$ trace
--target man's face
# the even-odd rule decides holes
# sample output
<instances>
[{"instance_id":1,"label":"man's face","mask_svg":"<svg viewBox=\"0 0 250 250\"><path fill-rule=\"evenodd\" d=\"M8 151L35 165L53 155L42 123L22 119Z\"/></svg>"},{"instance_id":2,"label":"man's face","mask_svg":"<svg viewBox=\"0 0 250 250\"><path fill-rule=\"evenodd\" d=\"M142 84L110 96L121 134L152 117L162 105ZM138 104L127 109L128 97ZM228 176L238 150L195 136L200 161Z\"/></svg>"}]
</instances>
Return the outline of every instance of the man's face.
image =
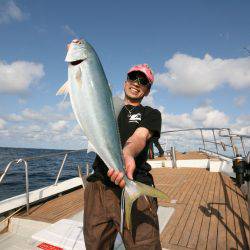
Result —
<instances>
[{"instance_id":1,"label":"man's face","mask_svg":"<svg viewBox=\"0 0 250 250\"><path fill-rule=\"evenodd\" d=\"M148 95L150 90L147 85L143 85L141 84L137 81L126 80L124 84L124 89L126 97L132 100L138 100L138 101L142 99L143 97ZM141 76L139 73L138 77L144 77L143 74Z\"/></svg>"}]
</instances>

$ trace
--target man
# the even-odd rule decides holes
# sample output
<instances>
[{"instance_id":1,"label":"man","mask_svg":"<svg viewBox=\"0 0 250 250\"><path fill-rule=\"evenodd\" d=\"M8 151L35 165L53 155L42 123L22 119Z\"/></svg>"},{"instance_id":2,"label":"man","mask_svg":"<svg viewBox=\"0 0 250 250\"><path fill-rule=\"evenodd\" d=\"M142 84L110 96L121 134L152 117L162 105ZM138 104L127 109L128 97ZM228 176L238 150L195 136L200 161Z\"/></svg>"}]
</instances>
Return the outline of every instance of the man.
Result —
<instances>
[{"instance_id":1,"label":"man","mask_svg":"<svg viewBox=\"0 0 250 250\"><path fill-rule=\"evenodd\" d=\"M145 107L141 105L142 99L149 94L154 78L153 73L147 64L143 64L132 67L127 74L127 79L124 84L125 100L125 105L122 109L118 117L118 123L124 158L127 177L136 180L152 186L154 185L152 176L149 172L151 168L146 162L148 149L151 138L159 138L161 127L161 115L159 111L150 107ZM88 183L84 195L84 230L85 244L87 249L112 249L114 245L115 239L120 226L120 205L121 191L125 184L123 177L123 173L114 171L112 168L110 171L98 155L93 163L94 173L88 177ZM146 198L142 195L133 205L131 217L133 229L130 232L125 225L122 237L126 249L141 249L139 250L161 249L159 234L159 227L157 213L157 200L151 197Z\"/></svg>"}]
</instances>

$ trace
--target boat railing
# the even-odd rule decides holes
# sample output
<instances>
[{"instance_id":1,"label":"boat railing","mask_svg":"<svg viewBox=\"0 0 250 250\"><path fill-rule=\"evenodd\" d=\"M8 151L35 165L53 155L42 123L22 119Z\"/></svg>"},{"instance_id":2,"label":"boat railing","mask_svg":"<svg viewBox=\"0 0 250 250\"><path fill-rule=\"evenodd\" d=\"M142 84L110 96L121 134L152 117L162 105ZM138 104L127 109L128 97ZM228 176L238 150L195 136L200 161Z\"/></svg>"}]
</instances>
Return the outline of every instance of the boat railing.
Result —
<instances>
[{"instance_id":1,"label":"boat railing","mask_svg":"<svg viewBox=\"0 0 250 250\"><path fill-rule=\"evenodd\" d=\"M71 154L86 150L87 149L81 149L79 150L74 150L66 151L55 153L43 155L29 157L17 159L10 161L6 166L1 176L0 177L0 184L2 183L6 175L11 168L15 163L15 165L23 163L24 164L25 174L25 178L26 198L26 209L28 215L29 213L29 204L30 206L29 199L29 170L28 161L33 160L52 157L62 155L64 155L64 157L59 170L56 176L56 179L54 185L57 185L59 179L65 164L67 158L69 154Z\"/></svg>"},{"instance_id":2,"label":"boat railing","mask_svg":"<svg viewBox=\"0 0 250 250\"><path fill-rule=\"evenodd\" d=\"M22 159L16 159L18 160L13 160L7 164L7 165L3 173L0 178L0 185L3 180L5 176L9 170L11 166L13 166L14 162L16 164L24 163L25 173L25 180L26 196L26 204L27 214L29 214L29 179L28 168L28 164L26 160Z\"/></svg>"},{"instance_id":3,"label":"boat railing","mask_svg":"<svg viewBox=\"0 0 250 250\"><path fill-rule=\"evenodd\" d=\"M165 131L162 132L161 135L165 136L169 135L173 133L184 132L191 132L200 131L200 139L203 146L203 148L199 148L199 151L203 150L208 151L212 153L217 153L215 154L220 155L231 158L235 157L239 152L239 150L237 146L236 145L236 140L240 141L241 148L241 152L242 150L244 156L246 157L247 153L245 142L246 139L250 139L250 135L244 135L236 133L232 133L231 129L229 128L219 128L214 127L210 128L200 128L184 129L180 129ZM225 152L227 148L231 148L233 152L233 156L224 155L220 153L219 152L219 147L220 145ZM206 139L204 135L204 132L211 132L212 139ZM206 145L211 144L215 146L215 150L210 150ZM224 143L221 139L223 138L227 138L230 140L229 144ZM166 145L169 143L162 143Z\"/></svg>"},{"instance_id":4,"label":"boat railing","mask_svg":"<svg viewBox=\"0 0 250 250\"><path fill-rule=\"evenodd\" d=\"M203 145L203 150L210 151L219 154L219 150L218 145L221 145L224 151L228 147L232 148L234 156L230 158L235 157L238 153L238 149L235 143L235 139L239 139L241 143L242 150L245 158L247 154L245 144L245 139L249 139L250 137L249 135L243 135L231 132L231 129L227 128L195 128L191 129L182 129L165 131L160 134L163 135L168 135L172 133L185 132L196 131L200 131L201 139ZM57 185L66 161L69 154L71 154L86 150L87 149L82 149L78 150L74 150L59 152L56 153L37 156L28 157L14 160L9 162L6 166L3 173L0 177L0 185L11 167L15 164L20 164L20 163L24 164L25 174L26 200L26 206L27 214L29 214L29 170L28 161L57 156L64 155L64 157L59 170L56 176L56 179L54 185ZM204 135L204 131L212 131L213 140L209 140L205 139ZM230 138L230 144L226 144L222 141L218 141L215 133L216 131L220 138ZM172 147L169 152L173 159L173 162L176 162L176 158L175 147ZM215 145L215 151L212 151L207 148L207 143ZM199 148L200 152L202 148Z\"/></svg>"}]
</instances>

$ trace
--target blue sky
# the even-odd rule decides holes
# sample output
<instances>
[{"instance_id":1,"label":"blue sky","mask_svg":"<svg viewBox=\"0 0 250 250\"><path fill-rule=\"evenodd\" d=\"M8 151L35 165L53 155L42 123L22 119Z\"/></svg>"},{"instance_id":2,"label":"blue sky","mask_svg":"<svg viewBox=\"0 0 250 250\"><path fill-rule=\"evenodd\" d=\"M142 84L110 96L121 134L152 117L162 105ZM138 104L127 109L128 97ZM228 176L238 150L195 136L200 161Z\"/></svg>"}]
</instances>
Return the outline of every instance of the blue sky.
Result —
<instances>
[{"instance_id":1,"label":"blue sky","mask_svg":"<svg viewBox=\"0 0 250 250\"><path fill-rule=\"evenodd\" d=\"M74 118L68 101L62 102L62 98L55 96L56 91L67 79L67 66L64 61L67 43L75 37L81 37L89 41L95 48L100 58L114 93L122 94L122 86L128 69L133 65L140 63L148 63L154 71L156 80L150 95L144 102L161 110L163 119L163 130L197 127L230 127L235 133L250 134L250 30L249 1L177 1L84 1L0 0L0 146L34 147L43 148L80 148L84 146L83 136Z\"/></svg>"}]
</instances>

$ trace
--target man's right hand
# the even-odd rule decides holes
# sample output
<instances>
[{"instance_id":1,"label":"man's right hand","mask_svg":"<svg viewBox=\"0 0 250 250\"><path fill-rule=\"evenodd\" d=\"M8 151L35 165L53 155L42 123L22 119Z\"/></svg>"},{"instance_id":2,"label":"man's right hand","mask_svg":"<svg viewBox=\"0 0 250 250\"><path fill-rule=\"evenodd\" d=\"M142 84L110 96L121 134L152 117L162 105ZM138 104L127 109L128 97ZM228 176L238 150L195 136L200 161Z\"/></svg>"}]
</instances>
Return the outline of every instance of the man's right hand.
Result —
<instances>
[{"instance_id":1,"label":"man's right hand","mask_svg":"<svg viewBox=\"0 0 250 250\"><path fill-rule=\"evenodd\" d=\"M129 179L133 180L133 174L136 166L135 162L134 157L133 157L129 155L124 154L124 159L126 174ZM124 188L125 186L125 182L123 178L124 177L124 173L122 172L116 171L113 169L109 169L108 173L107 174L110 178L112 182L114 182L117 186L118 184L120 188Z\"/></svg>"}]
</instances>

